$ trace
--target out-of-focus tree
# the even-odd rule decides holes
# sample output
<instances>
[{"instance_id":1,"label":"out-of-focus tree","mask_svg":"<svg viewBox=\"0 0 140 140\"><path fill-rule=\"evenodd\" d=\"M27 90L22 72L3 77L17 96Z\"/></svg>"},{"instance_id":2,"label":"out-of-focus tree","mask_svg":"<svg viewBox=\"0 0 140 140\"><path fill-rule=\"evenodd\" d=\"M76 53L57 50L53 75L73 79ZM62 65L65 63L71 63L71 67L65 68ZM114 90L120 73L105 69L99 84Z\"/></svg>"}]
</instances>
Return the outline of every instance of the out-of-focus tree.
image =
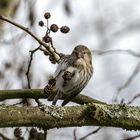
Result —
<instances>
[{"instance_id":1,"label":"out-of-focus tree","mask_svg":"<svg viewBox=\"0 0 140 140\"><path fill-rule=\"evenodd\" d=\"M65 24L70 26L71 30L69 34L65 36L61 34L51 34L51 36L54 40L54 46L58 52L63 52L68 53L73 49L69 46L75 47L74 46L81 43L89 46L93 53L94 74L90 83L84 91L87 95L109 103L125 103L129 105L139 105L140 90L139 85L139 76L140 64L139 60L140 56L139 41L140 22L139 13L139 6L140 2L137 0L133 2L130 0L114 0L110 1L106 0L104 1L96 0L94 1L88 0L84 2L76 0L74 1L66 0L60 1L54 0L43 2L45 1L37 1L27 0L23 1L15 0L0 0L0 15L3 15L27 27L35 33L41 39L44 34L44 30L37 26L36 25L46 11L50 11L52 14L51 23L56 23L56 20L59 25ZM28 88L28 83L25 74L27 70L30 58L29 50L33 50L39 45L29 35L13 26L6 24L2 25L3 31L0 31L0 88L4 90L7 89L13 89L17 88L24 89ZM138 138L139 136L137 132L131 132L120 129L101 127L97 128L93 127L76 128L67 128L48 131L48 134L44 131L34 128L27 130L30 138L37 137L39 138L48 135L48 139L58 139L58 137L66 139L84 139L86 138L90 140L94 138L99 139L131 139ZM44 55L41 51L37 51L34 55L29 75L30 75L31 88L43 88L54 71L56 66L50 63L47 56ZM32 106L37 105L33 100L21 99L19 100L5 100L0 103L2 104L16 104ZM13 137L13 132L7 131L8 135L1 130L0 136L4 138L4 136ZM17 128L14 131L14 136L18 138L21 135L21 129ZM50 104L46 100L42 100L43 103ZM0 25L7 22L0 21ZM26 128L22 130L26 132Z\"/></svg>"},{"instance_id":2,"label":"out-of-focus tree","mask_svg":"<svg viewBox=\"0 0 140 140\"><path fill-rule=\"evenodd\" d=\"M3 15L7 17L13 17L15 15L20 2L19 0L9 0L11 1L7 0L1 0L0 3L0 15ZM3 21L0 21L0 28L2 28Z\"/></svg>"}]
</instances>

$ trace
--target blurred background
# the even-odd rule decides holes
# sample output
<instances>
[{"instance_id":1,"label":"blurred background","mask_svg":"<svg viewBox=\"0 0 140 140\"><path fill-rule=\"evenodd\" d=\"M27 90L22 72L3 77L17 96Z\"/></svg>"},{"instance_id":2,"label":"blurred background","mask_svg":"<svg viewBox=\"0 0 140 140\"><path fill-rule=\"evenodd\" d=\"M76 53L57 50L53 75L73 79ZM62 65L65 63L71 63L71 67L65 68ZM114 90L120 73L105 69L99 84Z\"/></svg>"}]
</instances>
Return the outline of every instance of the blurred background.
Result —
<instances>
[{"instance_id":1,"label":"blurred background","mask_svg":"<svg viewBox=\"0 0 140 140\"><path fill-rule=\"evenodd\" d=\"M56 23L59 26L66 25L70 27L70 32L67 34L63 34L59 32L51 34L55 48L59 52L69 54L77 44L83 44L87 46L91 49L93 56L94 74L90 82L82 93L86 95L108 103L123 103L138 106L140 101L140 88L139 84L140 76L140 30L140 0L88 0L84 1L78 0L41 0L43 1L35 0L0 0L0 15L4 15L17 22L29 28L41 39L44 36L46 29L38 26L38 22L42 20L46 22L43 16L45 12L51 12L51 17L48 24ZM23 31L8 23L0 21L0 90L9 89L20 89L28 87L26 75L25 76L30 57L29 51L38 47L39 45L33 38ZM34 54L34 56L30 72L31 82L31 88L43 88L47 83L49 76L52 75L55 70L56 66L49 61L48 57L44 55L40 50ZM61 140L69 140L76 139L78 140L84 136L97 129L98 127L89 127L52 129L48 131L48 140L56 140L61 138ZM135 131L128 131L118 128L110 128L104 127L98 131L98 132L87 137L86 140L90 140L94 139L99 140L118 140L127 139L139 135L139 132ZM8 128L6 129L1 129L1 133L4 133L8 138L13 138L12 128ZM7 100L2 103L11 104L19 102L19 100ZM31 99L29 103L33 105L37 104ZM51 104L45 100L42 100L45 104ZM73 103L69 103L68 105L73 105ZM136 140L140 140L138 136Z\"/></svg>"}]
</instances>

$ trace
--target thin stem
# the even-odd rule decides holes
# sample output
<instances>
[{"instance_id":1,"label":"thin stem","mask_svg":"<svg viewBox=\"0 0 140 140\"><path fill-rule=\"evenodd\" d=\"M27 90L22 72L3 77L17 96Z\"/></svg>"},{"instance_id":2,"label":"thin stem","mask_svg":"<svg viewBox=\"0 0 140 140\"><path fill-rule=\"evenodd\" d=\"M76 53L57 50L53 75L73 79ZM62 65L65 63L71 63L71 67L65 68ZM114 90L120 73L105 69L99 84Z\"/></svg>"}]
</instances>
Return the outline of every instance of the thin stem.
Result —
<instances>
[{"instance_id":1,"label":"thin stem","mask_svg":"<svg viewBox=\"0 0 140 140\"><path fill-rule=\"evenodd\" d=\"M140 97L140 93L136 95L128 102L127 103L127 104L131 104L132 102Z\"/></svg>"},{"instance_id":2,"label":"thin stem","mask_svg":"<svg viewBox=\"0 0 140 140\"><path fill-rule=\"evenodd\" d=\"M30 35L37 41L38 41L38 43L46 48L51 54L56 62L58 62L60 58L59 54L55 51L54 53L54 49L46 44L46 43L41 40L30 31L29 28L27 28L11 20L10 20L7 18L1 15L0 14L0 19L5 21L21 29L26 32Z\"/></svg>"},{"instance_id":3,"label":"thin stem","mask_svg":"<svg viewBox=\"0 0 140 140\"><path fill-rule=\"evenodd\" d=\"M98 127L97 129L93 131L81 138L78 140L83 140L88 137L98 132L102 127Z\"/></svg>"},{"instance_id":4,"label":"thin stem","mask_svg":"<svg viewBox=\"0 0 140 140\"><path fill-rule=\"evenodd\" d=\"M128 50L117 49L113 49L115 50L103 50L105 51L99 50L94 50L93 49L92 54L97 55L102 55L115 54L113 53L119 54L123 53L124 54L128 54L133 56L134 57L138 57L139 58L140 57L140 53L136 52L132 50L126 49Z\"/></svg>"},{"instance_id":5,"label":"thin stem","mask_svg":"<svg viewBox=\"0 0 140 140\"><path fill-rule=\"evenodd\" d=\"M140 134L139 134L135 136L134 136L124 139L121 140L133 140L139 137L140 137Z\"/></svg>"},{"instance_id":6,"label":"thin stem","mask_svg":"<svg viewBox=\"0 0 140 140\"><path fill-rule=\"evenodd\" d=\"M28 83L28 87L30 90L31 87L29 74L31 66L31 64L33 59L33 55L36 51L40 49L40 46L35 49L30 51L31 52L30 56L30 60L28 66L26 74Z\"/></svg>"}]
</instances>

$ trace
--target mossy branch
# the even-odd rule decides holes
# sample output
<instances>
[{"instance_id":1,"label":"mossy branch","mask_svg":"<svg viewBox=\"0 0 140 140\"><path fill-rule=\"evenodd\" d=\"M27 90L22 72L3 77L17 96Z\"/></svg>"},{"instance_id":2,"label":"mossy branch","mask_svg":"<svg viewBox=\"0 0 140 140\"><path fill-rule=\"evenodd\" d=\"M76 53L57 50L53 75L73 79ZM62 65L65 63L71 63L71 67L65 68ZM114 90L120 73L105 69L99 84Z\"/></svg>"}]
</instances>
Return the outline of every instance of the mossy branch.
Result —
<instances>
[{"instance_id":1,"label":"mossy branch","mask_svg":"<svg viewBox=\"0 0 140 140\"><path fill-rule=\"evenodd\" d=\"M9 106L5 106L1 105L0 108L0 127L15 127L20 126L18 127L26 126L30 127L31 126L36 126L45 128L49 129L54 128L68 127L83 126L101 126L118 127L130 130L140 130L140 107L128 106L127 105L111 104L109 105L81 94L80 94L75 98L72 101L80 104L84 104L85 105L77 106L65 107L66 112L63 117L63 119L56 119L51 116L48 114L42 111L37 107L25 107ZM0 100L2 101L7 99L28 98L35 98L33 99L42 98L47 98L49 94L44 94L43 90L41 89L24 89L20 90L0 90ZM86 104L83 103L88 103Z\"/></svg>"},{"instance_id":2,"label":"mossy branch","mask_svg":"<svg viewBox=\"0 0 140 140\"><path fill-rule=\"evenodd\" d=\"M115 104L109 105L105 103L91 98L80 94L79 95L75 97L72 101L76 103L81 104L81 106L77 106L65 107L66 112L63 117L63 119L57 119L42 111L37 107L27 107L7 106L1 105L0 108L0 127L17 127L28 126L26 127L36 126L48 129L55 128L69 127L82 126L101 126L118 127L129 130L140 130L140 107L129 106L125 105ZM44 94L43 90L39 89L23 89L21 90L0 90L0 101L2 101L8 99L30 98L37 99L43 98L47 98L49 94ZM5 17L0 15L0 19L9 23L10 23L26 32L34 38L39 44L45 48L46 48L50 55L52 55L55 61L58 62L60 58L59 53L55 52L54 48L51 47L37 37L27 28ZM64 98L66 97L62 97L62 99ZM40 50L44 51L43 49Z\"/></svg>"},{"instance_id":3,"label":"mossy branch","mask_svg":"<svg viewBox=\"0 0 140 140\"><path fill-rule=\"evenodd\" d=\"M21 98L21 99L25 98L40 99L47 99L50 94L54 94L56 93L52 91L51 93L47 93L45 94L42 89L16 89L14 90L0 90L0 101L3 101L9 99L17 99ZM79 95L75 97L72 101L79 104L83 104L92 103L90 102L105 104L105 103L95 99L89 97L81 94L79 94ZM63 99L65 98L65 94L62 98Z\"/></svg>"},{"instance_id":4,"label":"mossy branch","mask_svg":"<svg viewBox=\"0 0 140 140\"><path fill-rule=\"evenodd\" d=\"M62 119L57 119L42 111L37 107L27 107L7 106L0 106L0 127L18 127L27 126L25 127L35 126L44 128L48 129L57 128L67 127L84 126L101 126L118 127L129 130L140 130L140 107L129 106L116 104L109 105L105 104L101 104L89 103L89 104L78 106L65 107L66 112L63 117Z\"/></svg>"}]
</instances>

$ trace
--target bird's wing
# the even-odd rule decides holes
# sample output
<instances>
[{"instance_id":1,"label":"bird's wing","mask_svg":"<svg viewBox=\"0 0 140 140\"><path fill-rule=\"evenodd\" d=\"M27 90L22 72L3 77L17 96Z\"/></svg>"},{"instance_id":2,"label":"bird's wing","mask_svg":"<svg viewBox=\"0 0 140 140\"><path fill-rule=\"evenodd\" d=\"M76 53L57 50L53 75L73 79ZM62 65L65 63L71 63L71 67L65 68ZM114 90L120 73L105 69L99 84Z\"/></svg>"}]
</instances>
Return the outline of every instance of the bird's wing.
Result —
<instances>
[{"instance_id":1,"label":"bird's wing","mask_svg":"<svg viewBox=\"0 0 140 140\"><path fill-rule=\"evenodd\" d=\"M54 74L54 78L59 76L61 72L65 70L66 69L68 65L67 66L68 61L67 63L68 58L67 60L68 56L69 55L66 55L62 57L58 65Z\"/></svg>"}]
</instances>

